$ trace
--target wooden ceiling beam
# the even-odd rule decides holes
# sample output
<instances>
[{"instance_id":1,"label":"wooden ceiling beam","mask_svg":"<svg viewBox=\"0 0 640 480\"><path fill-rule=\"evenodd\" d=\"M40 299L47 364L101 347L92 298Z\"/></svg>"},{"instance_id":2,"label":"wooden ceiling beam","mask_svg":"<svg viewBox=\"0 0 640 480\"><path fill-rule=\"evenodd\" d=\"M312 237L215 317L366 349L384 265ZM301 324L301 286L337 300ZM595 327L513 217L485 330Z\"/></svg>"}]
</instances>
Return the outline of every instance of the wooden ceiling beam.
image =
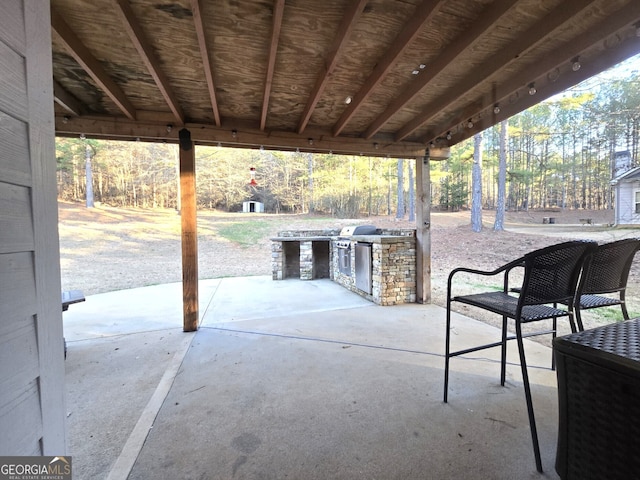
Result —
<instances>
[{"instance_id":1,"label":"wooden ceiling beam","mask_svg":"<svg viewBox=\"0 0 640 480\"><path fill-rule=\"evenodd\" d=\"M590 48L594 42L592 32L585 32L556 49L553 55L546 56L543 60L534 63L496 87L490 98L483 98L481 102L473 112L462 114L433 127L423 138L424 143L428 143L452 130L464 120L475 115L484 110L489 108L493 109L495 104L499 104L501 111L509 111L509 97L533 81L545 77L561 65L569 66L572 60ZM628 4L615 14L607 17L596 27L602 38L612 37L625 28L631 29L629 35L633 37L635 33L635 24L640 18L640 2L633 2ZM571 80L576 84L588 78L584 73L592 70L582 68L577 72L570 72ZM599 65L603 63L600 58L592 60L584 58L581 63L585 65L594 62ZM620 58L620 54L612 54L611 49L605 52L600 56L615 58ZM597 72L589 75L595 75L601 72ZM604 69L612 67L614 63ZM539 97L535 99L539 101Z\"/></svg>"},{"instance_id":2,"label":"wooden ceiling beam","mask_svg":"<svg viewBox=\"0 0 640 480\"><path fill-rule=\"evenodd\" d=\"M392 117L410 102L439 74L455 59L466 50L478 42L483 34L490 29L516 4L518 0L501 0L491 4L480 18L473 22L472 26L444 49L440 55L428 63L427 68L421 72L401 94L370 124L364 134L364 138L370 138L378 132Z\"/></svg>"},{"instance_id":3,"label":"wooden ceiling beam","mask_svg":"<svg viewBox=\"0 0 640 480\"><path fill-rule=\"evenodd\" d=\"M214 118L215 125L219 127L221 124L221 119L218 106L216 93L213 78L213 73L210 61L210 57L205 35L204 23L202 18L200 0L191 0L192 11L199 48L202 60L208 90Z\"/></svg>"},{"instance_id":4,"label":"wooden ceiling beam","mask_svg":"<svg viewBox=\"0 0 640 480\"><path fill-rule=\"evenodd\" d=\"M147 69L153 78L157 86L179 125L184 124L184 114L180 105L170 86L169 82L163 71L159 62L140 25L137 21L128 0L115 0L116 9L131 40Z\"/></svg>"},{"instance_id":5,"label":"wooden ceiling beam","mask_svg":"<svg viewBox=\"0 0 640 480\"><path fill-rule=\"evenodd\" d=\"M547 15L520 35L516 40L511 42L502 49L468 73L462 82L455 85L433 102L423 109L421 113L415 117L396 132L395 138L400 141L406 138L432 118L439 112L448 107L476 86L527 53L531 49L553 34L556 29L568 21L575 21L574 17L581 11L587 8L595 0L565 0Z\"/></svg>"},{"instance_id":6,"label":"wooden ceiling beam","mask_svg":"<svg viewBox=\"0 0 640 480\"><path fill-rule=\"evenodd\" d=\"M100 63L80 40L63 19L53 7L51 10L51 21L52 29L69 53L94 81L125 115L128 119L135 120L135 108L120 88L106 72Z\"/></svg>"},{"instance_id":7,"label":"wooden ceiling beam","mask_svg":"<svg viewBox=\"0 0 640 480\"><path fill-rule=\"evenodd\" d=\"M285 0L274 0L273 15L273 24L265 79L261 118L260 121L260 130L266 129L266 122L268 111L269 101L271 92L278 46L280 35L285 4Z\"/></svg>"},{"instance_id":8,"label":"wooden ceiling beam","mask_svg":"<svg viewBox=\"0 0 640 480\"><path fill-rule=\"evenodd\" d=\"M357 137L334 137L330 130L322 130L311 128L302 136L290 131L262 131L249 124L237 124L233 127L218 128L210 124L186 123L184 127L191 131L192 140L200 144L242 148L263 148L269 150L310 152L397 158L410 158L424 154L426 148L423 144L412 142L395 143L390 136L379 137L373 142ZM60 115L55 118L56 136L75 137L82 134L89 138L132 141L137 140L155 142L178 142L178 128L169 129L167 124L160 121L132 121L123 117L115 118L108 116L86 116L66 118ZM144 115L140 112L140 119L154 116Z\"/></svg>"},{"instance_id":9,"label":"wooden ceiling beam","mask_svg":"<svg viewBox=\"0 0 640 480\"><path fill-rule=\"evenodd\" d=\"M320 73L312 90L298 125L297 131L299 134L304 131L332 73L336 66L340 56L344 53L345 46L348 41L358 19L364 10L368 0L353 0L346 12L338 29L333 43Z\"/></svg>"},{"instance_id":10,"label":"wooden ceiling beam","mask_svg":"<svg viewBox=\"0 0 640 480\"><path fill-rule=\"evenodd\" d=\"M81 115L83 113L83 109L79 101L65 89L56 81L54 79L53 83L54 101L72 115L77 116Z\"/></svg>"},{"instance_id":11,"label":"wooden ceiling beam","mask_svg":"<svg viewBox=\"0 0 640 480\"><path fill-rule=\"evenodd\" d=\"M555 81L540 86L534 96L527 94L526 87L522 89L521 95L518 96L518 101L501 107L499 114L487 115L475 121L472 128L465 128L453 133L448 145L453 145L463 141L482 131L507 119L537 104L574 86L578 83L599 74L621 62L633 56L640 54L640 39L635 34L629 36L615 48L607 50L597 57L583 63L578 72L573 72L567 63L567 73L562 75Z\"/></svg>"},{"instance_id":12,"label":"wooden ceiling beam","mask_svg":"<svg viewBox=\"0 0 640 480\"><path fill-rule=\"evenodd\" d=\"M361 88L353 97L352 101L348 106L332 129L335 136L340 134L349 121L395 64L408 47L415 39L445 0L424 0L416 9L410 19L402 29L392 44L382 57L376 64L373 70Z\"/></svg>"}]
</instances>

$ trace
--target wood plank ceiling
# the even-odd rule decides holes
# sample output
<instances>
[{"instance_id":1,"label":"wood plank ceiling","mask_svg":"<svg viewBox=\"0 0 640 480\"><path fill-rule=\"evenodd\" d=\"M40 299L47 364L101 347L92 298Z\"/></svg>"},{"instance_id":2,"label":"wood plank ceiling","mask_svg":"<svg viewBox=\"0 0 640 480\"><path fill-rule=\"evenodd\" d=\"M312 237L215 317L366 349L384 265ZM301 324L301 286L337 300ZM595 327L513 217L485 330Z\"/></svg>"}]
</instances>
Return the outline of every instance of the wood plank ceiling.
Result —
<instances>
[{"instance_id":1,"label":"wood plank ceiling","mask_svg":"<svg viewBox=\"0 0 640 480\"><path fill-rule=\"evenodd\" d=\"M52 42L57 135L176 142L179 130L187 126L195 142L202 144L412 158L454 144L640 52L640 2L636 0L114 0L51 0Z\"/></svg>"}]
</instances>

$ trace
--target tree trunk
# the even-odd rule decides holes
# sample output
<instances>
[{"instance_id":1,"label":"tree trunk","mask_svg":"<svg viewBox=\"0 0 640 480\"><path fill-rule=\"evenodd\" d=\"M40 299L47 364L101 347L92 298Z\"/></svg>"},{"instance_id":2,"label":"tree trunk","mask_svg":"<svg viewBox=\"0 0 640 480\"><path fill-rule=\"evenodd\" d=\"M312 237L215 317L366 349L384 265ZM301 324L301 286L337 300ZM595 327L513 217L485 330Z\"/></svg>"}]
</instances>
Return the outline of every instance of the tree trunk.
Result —
<instances>
[{"instance_id":1,"label":"tree trunk","mask_svg":"<svg viewBox=\"0 0 640 480\"><path fill-rule=\"evenodd\" d=\"M473 232L480 232L482 229L482 153L481 149L482 143L482 133L478 133L474 135L474 158L472 176L472 196L471 219L471 224Z\"/></svg>"},{"instance_id":2,"label":"tree trunk","mask_svg":"<svg viewBox=\"0 0 640 480\"><path fill-rule=\"evenodd\" d=\"M494 227L494 231L504 231L505 202L506 184L507 154L507 131L508 121L504 119L500 124L499 164L498 177L498 186L496 212Z\"/></svg>"},{"instance_id":3,"label":"tree trunk","mask_svg":"<svg viewBox=\"0 0 640 480\"><path fill-rule=\"evenodd\" d=\"M89 144L85 144L85 168L86 190L86 208L93 208L94 206L93 179L92 177L91 156L91 148Z\"/></svg>"},{"instance_id":4,"label":"tree trunk","mask_svg":"<svg viewBox=\"0 0 640 480\"><path fill-rule=\"evenodd\" d=\"M400 219L404 217L405 206L404 205L404 190L403 169L404 171L403 163L403 159L398 159L397 166L397 209L396 218Z\"/></svg>"},{"instance_id":5,"label":"tree trunk","mask_svg":"<svg viewBox=\"0 0 640 480\"><path fill-rule=\"evenodd\" d=\"M313 165L313 153L308 153L307 162L308 160L308 190L309 198L308 209L309 213L313 213L315 208L314 201L314 191L313 170L314 166Z\"/></svg>"},{"instance_id":6,"label":"tree trunk","mask_svg":"<svg viewBox=\"0 0 640 480\"><path fill-rule=\"evenodd\" d=\"M410 162L408 163L409 185L409 200L408 198L409 203L408 207L409 221L411 222L415 221L416 216L415 215L415 186L412 163Z\"/></svg>"}]
</instances>

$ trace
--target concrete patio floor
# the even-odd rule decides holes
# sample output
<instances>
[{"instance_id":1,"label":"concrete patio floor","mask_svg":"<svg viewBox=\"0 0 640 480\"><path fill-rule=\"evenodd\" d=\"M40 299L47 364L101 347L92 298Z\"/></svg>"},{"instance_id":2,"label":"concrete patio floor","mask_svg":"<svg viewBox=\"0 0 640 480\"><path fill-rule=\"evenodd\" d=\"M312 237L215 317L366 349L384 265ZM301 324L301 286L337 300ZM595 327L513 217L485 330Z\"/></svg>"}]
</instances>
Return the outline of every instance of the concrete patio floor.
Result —
<instances>
[{"instance_id":1,"label":"concrete patio floor","mask_svg":"<svg viewBox=\"0 0 640 480\"><path fill-rule=\"evenodd\" d=\"M328 280L301 281L297 280L273 281L267 276L205 280L200 282L201 329L195 333L182 333L181 284L161 285L91 296L63 313L68 352L66 370L69 449L76 479L453 479L558 479L554 469L557 427L557 394L555 372L550 371L551 349L530 341L526 347L545 474L536 473L516 346L510 344L507 386L499 386L499 351L495 349L453 359L448 404L442 402L445 310L434 305L377 306ZM454 349L499 338L498 329L456 314L453 332Z\"/></svg>"}]
</instances>

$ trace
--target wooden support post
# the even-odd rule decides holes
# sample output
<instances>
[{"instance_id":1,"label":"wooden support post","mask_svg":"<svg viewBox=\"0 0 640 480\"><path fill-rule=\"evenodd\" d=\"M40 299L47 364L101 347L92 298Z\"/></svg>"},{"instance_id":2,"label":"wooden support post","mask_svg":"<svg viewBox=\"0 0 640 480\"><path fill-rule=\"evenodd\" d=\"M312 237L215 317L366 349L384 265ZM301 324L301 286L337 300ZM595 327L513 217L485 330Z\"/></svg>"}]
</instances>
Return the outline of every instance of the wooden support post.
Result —
<instances>
[{"instance_id":1,"label":"wooden support post","mask_svg":"<svg viewBox=\"0 0 640 480\"><path fill-rule=\"evenodd\" d=\"M179 136L180 194L181 200L182 260L183 302L183 332L197 331L199 318L198 297L198 260L197 237L197 211L195 169L195 151L189 129L180 129Z\"/></svg>"},{"instance_id":2,"label":"wooden support post","mask_svg":"<svg viewBox=\"0 0 640 480\"><path fill-rule=\"evenodd\" d=\"M430 226L431 200L430 177L430 161L429 150L427 150L425 156L416 158L416 190L417 194L416 213L416 261L417 265L416 276L416 301L419 303L431 303L431 247Z\"/></svg>"}]
</instances>

